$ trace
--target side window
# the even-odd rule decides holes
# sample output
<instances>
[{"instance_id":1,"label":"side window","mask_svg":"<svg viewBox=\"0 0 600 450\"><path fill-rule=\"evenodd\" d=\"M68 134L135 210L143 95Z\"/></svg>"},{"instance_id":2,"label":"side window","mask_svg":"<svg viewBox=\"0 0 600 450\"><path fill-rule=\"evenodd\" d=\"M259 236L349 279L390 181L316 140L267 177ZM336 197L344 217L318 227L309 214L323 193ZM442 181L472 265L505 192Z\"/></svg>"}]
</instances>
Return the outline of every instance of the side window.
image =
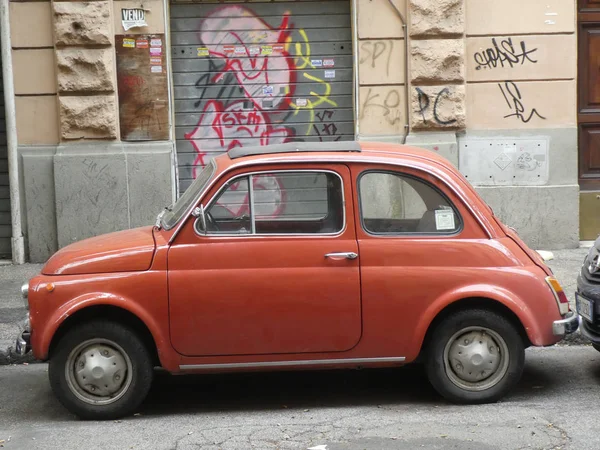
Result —
<instances>
[{"instance_id":1,"label":"side window","mask_svg":"<svg viewBox=\"0 0 600 450\"><path fill-rule=\"evenodd\" d=\"M287 172L283 173L263 174L252 176L256 234L325 234L341 232L344 225L344 205L341 179L336 174L325 172Z\"/></svg>"},{"instance_id":2,"label":"side window","mask_svg":"<svg viewBox=\"0 0 600 450\"><path fill-rule=\"evenodd\" d=\"M340 177L332 172L286 172L264 173L234 179L222 189L217 198L210 203L205 212L206 234L212 234L316 234L336 234L344 229L344 204L342 182Z\"/></svg>"},{"instance_id":3,"label":"side window","mask_svg":"<svg viewBox=\"0 0 600 450\"><path fill-rule=\"evenodd\" d=\"M421 180L411 177L389 172L368 172L359 177L359 191L362 222L365 230L374 234L396 234L411 233L434 234L451 234L460 230L461 222L456 210L450 203L448 199L430 185Z\"/></svg>"},{"instance_id":4,"label":"side window","mask_svg":"<svg viewBox=\"0 0 600 450\"><path fill-rule=\"evenodd\" d=\"M224 188L218 198L210 205L205 213L206 225L206 230L208 234L251 234L251 228L249 186L248 177L244 177L235 180Z\"/></svg>"}]
</instances>

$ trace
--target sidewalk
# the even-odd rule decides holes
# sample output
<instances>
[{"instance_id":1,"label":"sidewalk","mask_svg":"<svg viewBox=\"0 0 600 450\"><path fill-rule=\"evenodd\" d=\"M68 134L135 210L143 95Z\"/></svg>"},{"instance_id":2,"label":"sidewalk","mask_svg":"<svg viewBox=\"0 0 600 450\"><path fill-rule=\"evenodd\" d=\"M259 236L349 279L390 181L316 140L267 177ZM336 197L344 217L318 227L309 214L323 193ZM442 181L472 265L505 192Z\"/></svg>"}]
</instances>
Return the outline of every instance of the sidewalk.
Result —
<instances>
[{"instance_id":1,"label":"sidewalk","mask_svg":"<svg viewBox=\"0 0 600 450\"><path fill-rule=\"evenodd\" d=\"M43 265L35 264L27 264L21 266L5 265L0 267L0 364L4 364L27 361L31 361L31 357L19 358L12 351L14 347L14 341L19 331L19 323L27 316L20 293L20 286L30 278L36 275L41 269ZM553 252L555 257L549 264L565 290L571 302L571 308L575 309L573 293L576 287L576 279L584 258L588 251L587 247L569 250L558 250ZM570 344L581 344L585 342L580 337L578 332L563 342Z\"/></svg>"}]
</instances>

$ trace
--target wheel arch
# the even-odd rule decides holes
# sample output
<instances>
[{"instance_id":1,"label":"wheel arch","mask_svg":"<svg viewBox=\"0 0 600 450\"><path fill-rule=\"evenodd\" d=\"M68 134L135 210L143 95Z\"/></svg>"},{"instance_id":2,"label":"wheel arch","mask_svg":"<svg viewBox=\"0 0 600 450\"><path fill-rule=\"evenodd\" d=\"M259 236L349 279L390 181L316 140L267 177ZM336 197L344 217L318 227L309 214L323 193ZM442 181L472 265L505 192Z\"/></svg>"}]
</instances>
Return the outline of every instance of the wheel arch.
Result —
<instances>
[{"instance_id":1,"label":"wheel arch","mask_svg":"<svg viewBox=\"0 0 600 450\"><path fill-rule=\"evenodd\" d=\"M492 311L503 316L513 324L517 330L526 348L532 345L531 340L523 323L514 311L502 302L486 297L467 297L448 304L440 311L435 316L428 326L421 344L419 354L417 358L418 362L422 360L426 352L434 330L445 318L458 311L470 309L480 309Z\"/></svg>"},{"instance_id":2,"label":"wheel arch","mask_svg":"<svg viewBox=\"0 0 600 450\"><path fill-rule=\"evenodd\" d=\"M150 353L154 364L161 367L161 362L159 356L158 347L153 335L147 325L134 313L126 309L114 305L106 304L96 304L79 309L70 315L58 326L51 339L48 349L48 358L51 358L54 351L58 343L66 333L71 330L74 326L91 321L102 319L119 323L124 326L131 328L140 337Z\"/></svg>"}]
</instances>

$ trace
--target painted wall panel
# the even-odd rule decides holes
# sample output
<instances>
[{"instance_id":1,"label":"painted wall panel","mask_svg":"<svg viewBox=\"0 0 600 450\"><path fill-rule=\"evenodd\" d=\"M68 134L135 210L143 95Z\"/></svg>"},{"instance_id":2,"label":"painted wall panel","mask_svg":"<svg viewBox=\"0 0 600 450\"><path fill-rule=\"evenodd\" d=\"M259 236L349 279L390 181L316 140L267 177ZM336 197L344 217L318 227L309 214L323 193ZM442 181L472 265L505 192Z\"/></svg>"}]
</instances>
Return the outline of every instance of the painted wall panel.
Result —
<instances>
[{"instance_id":1,"label":"painted wall panel","mask_svg":"<svg viewBox=\"0 0 600 450\"><path fill-rule=\"evenodd\" d=\"M466 13L467 35L520 34L543 33L554 33L575 32L575 1L569 0L466 0Z\"/></svg>"},{"instance_id":2,"label":"painted wall panel","mask_svg":"<svg viewBox=\"0 0 600 450\"><path fill-rule=\"evenodd\" d=\"M467 85L467 129L522 129L568 127L576 126L576 109L575 105L576 93L576 81L513 82L508 81L495 83L476 83Z\"/></svg>"},{"instance_id":3,"label":"painted wall panel","mask_svg":"<svg viewBox=\"0 0 600 450\"><path fill-rule=\"evenodd\" d=\"M13 65L14 87L16 95L39 94L56 94L57 88L55 65L55 57L53 49L24 49L13 51Z\"/></svg>"},{"instance_id":4,"label":"painted wall panel","mask_svg":"<svg viewBox=\"0 0 600 450\"><path fill-rule=\"evenodd\" d=\"M377 86L361 87L359 95L360 108L359 121L360 131L361 135L401 135L405 133L406 115L405 111L406 97L405 88L402 84L393 86Z\"/></svg>"},{"instance_id":5,"label":"painted wall panel","mask_svg":"<svg viewBox=\"0 0 600 450\"><path fill-rule=\"evenodd\" d=\"M17 131L18 144L58 144L59 140L58 131L58 114L57 97L52 95L46 95L42 96L17 96L15 99Z\"/></svg>"},{"instance_id":6,"label":"painted wall panel","mask_svg":"<svg viewBox=\"0 0 600 450\"><path fill-rule=\"evenodd\" d=\"M11 43L13 48L18 48L25 47L29 48L44 47L52 47L54 44L53 39L51 6L50 2L10 2L10 8L11 32ZM26 26L13 26L16 24L26 24Z\"/></svg>"},{"instance_id":7,"label":"painted wall panel","mask_svg":"<svg viewBox=\"0 0 600 450\"><path fill-rule=\"evenodd\" d=\"M406 61L404 40L400 39L382 39L378 40L361 40L358 46L359 56L359 79L361 85L400 84L405 84L405 61Z\"/></svg>"},{"instance_id":8,"label":"painted wall panel","mask_svg":"<svg viewBox=\"0 0 600 450\"><path fill-rule=\"evenodd\" d=\"M473 37L467 38L467 81L537 80L552 79L573 79L576 75L576 65L577 51L575 35L522 35L518 36L503 36Z\"/></svg>"},{"instance_id":9,"label":"painted wall panel","mask_svg":"<svg viewBox=\"0 0 600 450\"><path fill-rule=\"evenodd\" d=\"M401 20L396 9L392 6L388 0L358 0L358 33L360 39L379 38L402 38L404 34ZM407 0L393 0L395 7L405 15Z\"/></svg>"}]
</instances>

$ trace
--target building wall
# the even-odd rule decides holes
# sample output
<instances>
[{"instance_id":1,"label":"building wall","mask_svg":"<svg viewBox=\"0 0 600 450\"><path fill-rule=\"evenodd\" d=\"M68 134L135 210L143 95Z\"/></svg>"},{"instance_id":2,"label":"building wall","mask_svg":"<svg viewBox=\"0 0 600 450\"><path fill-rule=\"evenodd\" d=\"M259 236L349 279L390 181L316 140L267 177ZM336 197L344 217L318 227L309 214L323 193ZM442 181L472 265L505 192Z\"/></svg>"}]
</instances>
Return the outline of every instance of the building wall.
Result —
<instances>
[{"instance_id":1,"label":"building wall","mask_svg":"<svg viewBox=\"0 0 600 450\"><path fill-rule=\"evenodd\" d=\"M19 152L22 166L22 194L26 227L28 259L35 262L46 260L56 250L77 240L108 232L152 223L158 211L172 202L174 195L173 143L169 140L153 142L125 142L120 139L114 35L124 33L119 16L120 7L140 7L139 2L114 1L15 1L10 4L11 30L15 84ZM160 1L144 1L148 26L142 30L129 30L128 34L145 33L164 33L164 4Z\"/></svg>"},{"instance_id":2,"label":"building wall","mask_svg":"<svg viewBox=\"0 0 600 450\"><path fill-rule=\"evenodd\" d=\"M356 136L359 140L381 140L419 145L441 153L466 174L499 216L535 247L575 247L578 243L578 197L577 174L575 1L571 0L503 0L355 0L353 4ZM172 99L168 97L168 136L157 140L135 142L122 135L124 111L123 79L117 74L117 42L123 34L162 35L168 57L169 33L163 0L144 1L148 26L124 31L120 16L122 8L140 7L140 3L129 0L97 1L12 1L10 6L19 149L23 170L22 186L30 261L42 261L59 248L71 242L100 233L151 223L157 212L174 197L175 164ZM167 59L165 72L169 80L170 64Z\"/></svg>"}]
</instances>

